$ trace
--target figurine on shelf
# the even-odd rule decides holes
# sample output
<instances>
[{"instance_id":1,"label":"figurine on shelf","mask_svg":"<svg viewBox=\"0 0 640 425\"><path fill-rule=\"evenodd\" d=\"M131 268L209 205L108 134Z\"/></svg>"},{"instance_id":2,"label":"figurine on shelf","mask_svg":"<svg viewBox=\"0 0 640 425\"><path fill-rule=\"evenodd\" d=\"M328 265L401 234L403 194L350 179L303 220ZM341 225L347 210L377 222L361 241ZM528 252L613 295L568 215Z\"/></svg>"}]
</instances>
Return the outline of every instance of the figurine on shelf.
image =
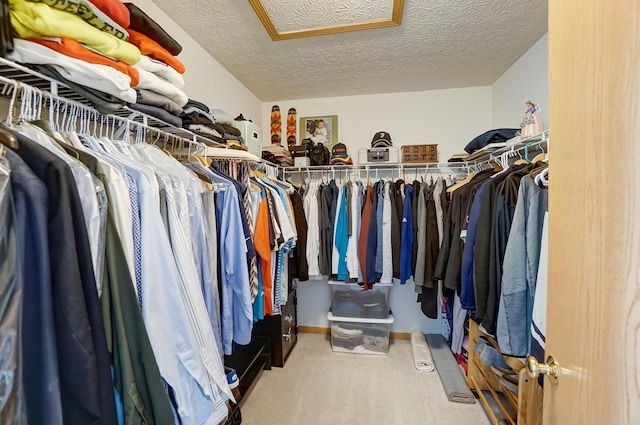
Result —
<instances>
[{"instance_id":1,"label":"figurine on shelf","mask_svg":"<svg viewBox=\"0 0 640 425\"><path fill-rule=\"evenodd\" d=\"M521 139L524 140L543 132L543 128L537 113L540 109L539 106L531 101L527 101L525 104L527 107L524 117L520 125L521 129Z\"/></svg>"}]
</instances>

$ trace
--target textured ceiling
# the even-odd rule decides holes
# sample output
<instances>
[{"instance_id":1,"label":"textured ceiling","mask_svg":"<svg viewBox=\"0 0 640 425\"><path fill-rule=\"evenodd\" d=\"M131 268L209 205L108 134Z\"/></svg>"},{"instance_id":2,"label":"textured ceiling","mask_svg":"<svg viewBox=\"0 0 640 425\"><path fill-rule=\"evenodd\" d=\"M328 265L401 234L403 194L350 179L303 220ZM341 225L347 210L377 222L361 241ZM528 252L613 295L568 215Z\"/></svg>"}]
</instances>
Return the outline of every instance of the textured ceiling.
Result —
<instances>
[{"instance_id":1,"label":"textured ceiling","mask_svg":"<svg viewBox=\"0 0 640 425\"><path fill-rule=\"evenodd\" d=\"M406 0L402 26L281 41L272 41L247 0L186 0L178 2L171 0L153 0L228 70L264 102L282 100L423 90L490 85L547 32L547 0ZM297 4L312 4L311 0L288 0ZM299 21L312 21L316 18L307 16ZM340 4L350 4L356 0L343 0ZM379 0L357 0L366 3L374 3ZM313 8L296 10L312 12Z\"/></svg>"},{"instance_id":2,"label":"textured ceiling","mask_svg":"<svg viewBox=\"0 0 640 425\"><path fill-rule=\"evenodd\" d=\"M260 0L263 6L278 32L297 31L330 26L362 23L374 20L391 19L393 8L393 0L296 0Z\"/></svg>"}]
</instances>

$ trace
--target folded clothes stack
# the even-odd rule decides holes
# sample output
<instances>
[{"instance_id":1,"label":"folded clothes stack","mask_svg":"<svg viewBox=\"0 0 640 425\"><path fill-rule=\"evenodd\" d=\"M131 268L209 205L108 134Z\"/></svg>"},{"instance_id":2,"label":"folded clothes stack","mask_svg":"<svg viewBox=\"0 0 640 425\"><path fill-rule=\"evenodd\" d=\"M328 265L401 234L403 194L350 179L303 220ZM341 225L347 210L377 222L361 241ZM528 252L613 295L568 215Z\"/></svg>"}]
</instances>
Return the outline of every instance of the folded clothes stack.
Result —
<instances>
[{"instance_id":1,"label":"folded clothes stack","mask_svg":"<svg viewBox=\"0 0 640 425\"><path fill-rule=\"evenodd\" d=\"M273 144L262 148L262 158L266 160L270 161L283 166L293 166L294 162L290 152L287 148L283 147L278 144Z\"/></svg>"},{"instance_id":2,"label":"folded clothes stack","mask_svg":"<svg viewBox=\"0 0 640 425\"><path fill-rule=\"evenodd\" d=\"M173 56L181 52L181 47L156 23L133 4L122 3L118 0L69 0L62 2L50 0L9 0L11 25L18 38L13 40L13 51L6 55L9 59L26 64L51 77L61 81L90 101L100 112L111 113L127 102L133 107L179 127L182 122L179 116L188 99L183 90L185 83L181 74L185 72L184 65Z\"/></svg>"},{"instance_id":3,"label":"folded clothes stack","mask_svg":"<svg viewBox=\"0 0 640 425\"><path fill-rule=\"evenodd\" d=\"M364 340L363 331L356 329L350 329L344 328L336 324L332 324L331 328L332 332L332 345L335 347L339 347L349 351L353 351L363 344Z\"/></svg>"},{"instance_id":4,"label":"folded clothes stack","mask_svg":"<svg viewBox=\"0 0 640 425\"><path fill-rule=\"evenodd\" d=\"M245 142L241 135L240 130L233 125L234 119L226 112L218 109L210 110L208 106L195 100L189 99L181 115L183 127L195 133L220 143L225 144L231 148L246 151Z\"/></svg>"},{"instance_id":5,"label":"folded clothes stack","mask_svg":"<svg viewBox=\"0 0 640 425\"><path fill-rule=\"evenodd\" d=\"M130 107L158 118L175 126L179 127L183 124L180 116L183 112L182 108L188 103L188 97L184 91L185 82L182 75L185 71L185 67L175 56L182 52L182 47L159 25L134 4L130 3L123 3L130 13L129 42L137 47L141 53L141 59L133 67L140 75L140 83L135 87L137 96L136 103Z\"/></svg>"}]
</instances>

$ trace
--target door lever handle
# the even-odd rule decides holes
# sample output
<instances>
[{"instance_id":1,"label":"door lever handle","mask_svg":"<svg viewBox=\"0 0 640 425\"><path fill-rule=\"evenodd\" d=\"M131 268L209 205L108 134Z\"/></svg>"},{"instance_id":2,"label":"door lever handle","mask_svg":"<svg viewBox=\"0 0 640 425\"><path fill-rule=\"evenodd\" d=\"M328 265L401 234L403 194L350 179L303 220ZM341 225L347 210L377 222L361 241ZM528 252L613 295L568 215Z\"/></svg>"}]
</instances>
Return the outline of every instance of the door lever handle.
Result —
<instances>
[{"instance_id":1,"label":"door lever handle","mask_svg":"<svg viewBox=\"0 0 640 425\"><path fill-rule=\"evenodd\" d=\"M531 378L536 379L541 375L547 375L552 383L557 385L559 380L560 370L558 365L553 356L548 356L546 362L547 363L539 363L534 356L528 356L526 363L527 373Z\"/></svg>"}]
</instances>

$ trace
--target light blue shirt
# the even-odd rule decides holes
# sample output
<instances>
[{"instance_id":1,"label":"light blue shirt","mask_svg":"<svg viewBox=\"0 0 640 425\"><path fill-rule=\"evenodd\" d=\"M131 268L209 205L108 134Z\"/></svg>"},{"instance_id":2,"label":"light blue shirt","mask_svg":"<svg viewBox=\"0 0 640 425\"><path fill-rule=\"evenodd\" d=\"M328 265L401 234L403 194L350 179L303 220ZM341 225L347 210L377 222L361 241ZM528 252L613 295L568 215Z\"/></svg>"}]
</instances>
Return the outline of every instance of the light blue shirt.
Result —
<instances>
[{"instance_id":1,"label":"light blue shirt","mask_svg":"<svg viewBox=\"0 0 640 425\"><path fill-rule=\"evenodd\" d=\"M246 259L247 252L243 226L239 206L239 196L233 184L229 181L207 169L200 164L188 164L211 179L213 183L220 184L224 189L217 194L216 207L218 226L218 238L221 242L220 246L219 259L221 272L220 276L222 317L222 345L225 355L232 355L233 341L241 345L250 344L253 324L253 309L251 301L249 273Z\"/></svg>"},{"instance_id":2,"label":"light blue shirt","mask_svg":"<svg viewBox=\"0 0 640 425\"><path fill-rule=\"evenodd\" d=\"M132 160L107 154L114 161L118 162L134 180L137 186L141 221L141 240L142 313L149 338L162 376L173 389L178 407L178 414L183 424L218 424L226 418L225 401L230 398L224 391L229 389L218 384L210 375L207 365L212 362L211 355L201 348L197 334L200 330L194 328L190 319L190 312L181 288L183 283L174 258L172 248L158 208L158 196L146 172L142 170L143 165L137 164Z\"/></svg>"}]
</instances>

